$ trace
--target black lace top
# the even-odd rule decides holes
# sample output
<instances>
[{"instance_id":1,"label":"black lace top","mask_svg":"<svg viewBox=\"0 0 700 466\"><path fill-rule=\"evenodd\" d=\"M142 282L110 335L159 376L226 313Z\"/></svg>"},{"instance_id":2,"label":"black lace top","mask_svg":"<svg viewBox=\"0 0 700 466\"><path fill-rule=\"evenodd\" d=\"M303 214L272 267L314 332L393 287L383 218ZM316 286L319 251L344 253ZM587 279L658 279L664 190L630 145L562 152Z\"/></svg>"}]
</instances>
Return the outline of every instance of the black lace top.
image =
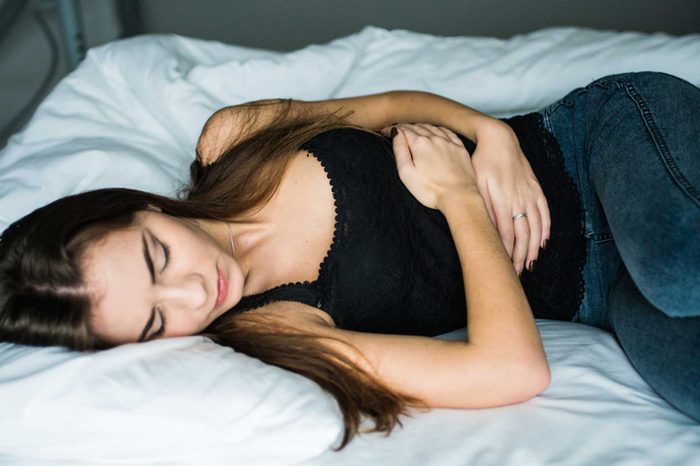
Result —
<instances>
[{"instance_id":1,"label":"black lace top","mask_svg":"<svg viewBox=\"0 0 700 466\"><path fill-rule=\"evenodd\" d=\"M330 181L335 202L336 218L332 244L319 269L319 277L316 281L284 284L263 292L244 297L231 311L240 312L278 300L291 300L318 307L329 314L339 328L368 332L433 336L466 326L466 303L459 258L445 217L437 210L427 208L418 202L399 179L389 140L361 130L343 128L320 134L301 147L320 160ZM585 256L585 243L581 232L579 197L573 182L564 171L560 150L555 139L544 130L540 115L531 114L504 120L514 129L548 200L552 222L550 240L546 250L541 251L534 273L524 271L521 280L536 317L569 320L580 305L582 291L581 269ZM468 151L473 154L474 144L463 138Z\"/></svg>"}]
</instances>

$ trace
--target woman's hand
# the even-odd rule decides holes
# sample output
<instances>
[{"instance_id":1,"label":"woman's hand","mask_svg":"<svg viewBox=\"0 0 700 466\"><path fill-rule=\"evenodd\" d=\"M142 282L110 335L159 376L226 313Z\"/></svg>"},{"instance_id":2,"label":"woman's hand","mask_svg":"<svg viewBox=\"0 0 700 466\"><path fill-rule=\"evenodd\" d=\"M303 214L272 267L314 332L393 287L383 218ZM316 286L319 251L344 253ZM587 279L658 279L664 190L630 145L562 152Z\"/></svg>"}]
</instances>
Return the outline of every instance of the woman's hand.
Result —
<instances>
[{"instance_id":1,"label":"woman's hand","mask_svg":"<svg viewBox=\"0 0 700 466\"><path fill-rule=\"evenodd\" d=\"M494 121L493 125L480 128L476 150L472 156L472 163L476 174L479 190L483 197L488 211L500 235L507 252L512 259L516 271L520 274L525 267L532 271L539 254L539 249L550 236L551 219L548 204L541 187L519 145L517 137L510 127L499 121ZM519 213L525 213L528 217L515 219L512 218Z\"/></svg>"},{"instance_id":2,"label":"woman's hand","mask_svg":"<svg viewBox=\"0 0 700 466\"><path fill-rule=\"evenodd\" d=\"M468 152L455 133L445 128L424 124L400 124L386 130L393 139L393 148L399 177L407 188L422 205L438 210L445 198L454 194L465 193L479 194L475 175Z\"/></svg>"},{"instance_id":3,"label":"woman's hand","mask_svg":"<svg viewBox=\"0 0 700 466\"><path fill-rule=\"evenodd\" d=\"M472 180L484 200L491 219L498 231L507 253L512 259L515 271L520 274L526 265L531 271L538 257L540 245L550 236L550 219L547 201L533 172L518 143L517 138L509 127L502 127L500 123L489 127L481 128L477 148L470 161L471 173L475 174ZM449 129L437 128L451 134L462 148L461 142ZM398 128L406 128L414 126L430 127L430 125L394 125ZM520 213L526 213L527 217L514 220L513 216ZM381 132L389 137L391 127L383 128ZM395 137L394 148L395 154L398 142Z\"/></svg>"}]
</instances>

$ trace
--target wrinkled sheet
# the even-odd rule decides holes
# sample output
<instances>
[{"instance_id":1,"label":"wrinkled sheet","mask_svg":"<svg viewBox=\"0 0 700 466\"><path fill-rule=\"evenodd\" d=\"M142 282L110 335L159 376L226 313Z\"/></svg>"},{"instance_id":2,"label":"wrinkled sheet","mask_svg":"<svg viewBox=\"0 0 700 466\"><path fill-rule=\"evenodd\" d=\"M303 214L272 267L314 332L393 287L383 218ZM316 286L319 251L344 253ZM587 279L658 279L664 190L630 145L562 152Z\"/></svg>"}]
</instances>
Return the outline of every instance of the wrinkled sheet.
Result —
<instances>
[{"instance_id":1,"label":"wrinkled sheet","mask_svg":"<svg viewBox=\"0 0 700 466\"><path fill-rule=\"evenodd\" d=\"M686 466L697 465L700 457L700 424L672 408L649 387L632 367L614 337L601 329L576 323L544 320L537 321L552 374L551 384L544 392L528 402L511 406L478 410L437 409L408 418L388 437L374 433L360 436L339 453L329 451L307 462L304 466L363 466L368 464L387 465L481 466L504 465L512 466L535 465L663 465ZM464 329L444 336L449 339L464 339Z\"/></svg>"}]
</instances>

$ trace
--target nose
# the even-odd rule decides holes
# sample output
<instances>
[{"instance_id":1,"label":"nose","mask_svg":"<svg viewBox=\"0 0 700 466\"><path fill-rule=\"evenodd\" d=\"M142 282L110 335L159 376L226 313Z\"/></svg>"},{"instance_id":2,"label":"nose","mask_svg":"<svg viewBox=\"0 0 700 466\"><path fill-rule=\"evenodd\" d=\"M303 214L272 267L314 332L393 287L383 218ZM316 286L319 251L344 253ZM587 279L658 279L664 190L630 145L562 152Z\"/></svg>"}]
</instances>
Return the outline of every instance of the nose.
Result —
<instances>
[{"instance_id":1,"label":"nose","mask_svg":"<svg viewBox=\"0 0 700 466\"><path fill-rule=\"evenodd\" d=\"M178 280L176 280L166 283L160 285L159 301L164 304L166 308L171 308L189 311L201 309L207 302L208 295L203 275L193 274Z\"/></svg>"}]
</instances>

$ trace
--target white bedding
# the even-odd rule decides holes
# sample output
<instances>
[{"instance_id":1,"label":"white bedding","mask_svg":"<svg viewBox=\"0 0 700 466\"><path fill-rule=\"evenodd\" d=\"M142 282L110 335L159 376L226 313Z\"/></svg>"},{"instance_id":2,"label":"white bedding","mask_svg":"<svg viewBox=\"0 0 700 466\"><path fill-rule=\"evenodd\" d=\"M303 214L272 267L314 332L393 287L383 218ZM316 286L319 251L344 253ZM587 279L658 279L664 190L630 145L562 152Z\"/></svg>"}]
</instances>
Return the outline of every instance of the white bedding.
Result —
<instances>
[{"instance_id":1,"label":"white bedding","mask_svg":"<svg viewBox=\"0 0 700 466\"><path fill-rule=\"evenodd\" d=\"M405 419L390 437L365 433L339 453L332 452L343 424L331 399L306 379L257 362L198 336L129 346L94 354L83 354L55 348L39 349L0 344L0 464L174 464L433 465L438 466L559 464L700 465L700 425L669 407L637 375L610 333L568 322L538 321L553 375L552 385L536 399L517 406L480 410L435 410ZM420 89L442 94L499 117L534 110L605 74L658 69L700 85L700 35L673 37L661 34L620 33L572 28L547 29L505 40L463 37L447 38L368 27L356 35L286 54L171 36L146 36L109 44L90 51L84 64L60 83L38 110L25 130L12 138L0 155L0 229L37 207L64 195L105 186L126 186L171 195L186 178L199 131L207 117L218 107L261 98L288 97L308 100L357 95L392 89ZM463 339L464 329L450 336Z\"/></svg>"}]
</instances>

